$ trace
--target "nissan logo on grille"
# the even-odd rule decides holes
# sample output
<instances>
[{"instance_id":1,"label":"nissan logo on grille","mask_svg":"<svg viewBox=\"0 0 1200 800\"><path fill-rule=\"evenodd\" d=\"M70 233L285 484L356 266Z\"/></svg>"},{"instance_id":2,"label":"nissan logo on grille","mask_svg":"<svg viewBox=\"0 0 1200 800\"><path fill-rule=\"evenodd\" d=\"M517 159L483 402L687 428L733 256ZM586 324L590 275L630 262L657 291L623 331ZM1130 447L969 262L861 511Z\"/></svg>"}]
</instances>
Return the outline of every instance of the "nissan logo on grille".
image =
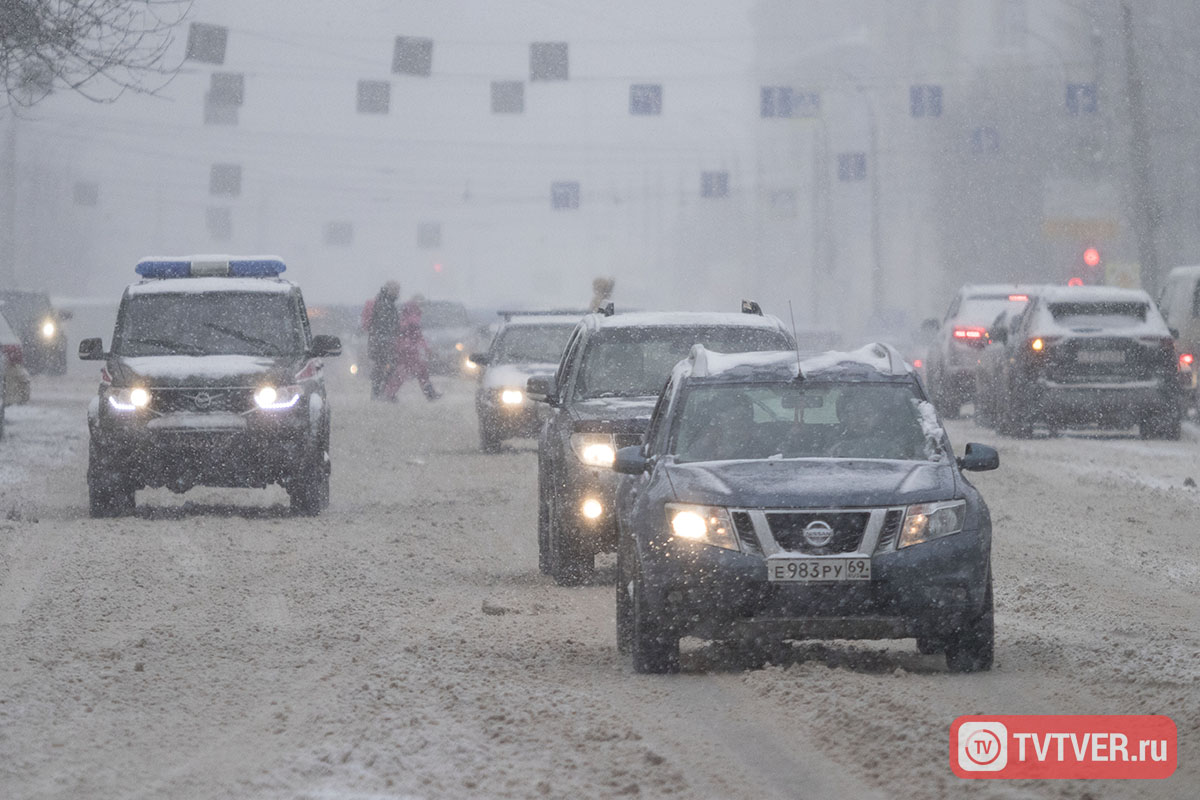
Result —
<instances>
[{"instance_id":1,"label":"nissan logo on grille","mask_svg":"<svg viewBox=\"0 0 1200 800\"><path fill-rule=\"evenodd\" d=\"M814 547L823 547L829 543L833 537L833 528L826 522L822 520L814 520L807 525L803 530L803 535L807 543Z\"/></svg>"}]
</instances>

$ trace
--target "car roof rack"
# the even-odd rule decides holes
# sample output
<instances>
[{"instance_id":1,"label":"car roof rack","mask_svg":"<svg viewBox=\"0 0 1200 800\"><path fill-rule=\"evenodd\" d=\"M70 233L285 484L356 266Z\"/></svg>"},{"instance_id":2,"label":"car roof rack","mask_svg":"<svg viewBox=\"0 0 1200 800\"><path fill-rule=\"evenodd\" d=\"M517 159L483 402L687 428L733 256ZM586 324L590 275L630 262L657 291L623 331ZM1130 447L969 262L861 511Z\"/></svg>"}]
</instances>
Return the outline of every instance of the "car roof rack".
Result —
<instances>
[{"instance_id":1,"label":"car roof rack","mask_svg":"<svg viewBox=\"0 0 1200 800\"><path fill-rule=\"evenodd\" d=\"M583 316L590 312L585 310L573 309L561 309L557 310L500 310L496 313L506 321L508 321L517 316Z\"/></svg>"},{"instance_id":2,"label":"car roof rack","mask_svg":"<svg viewBox=\"0 0 1200 800\"><path fill-rule=\"evenodd\" d=\"M751 314L761 316L763 316L763 312L759 303L744 298L741 302L741 312L744 314Z\"/></svg>"},{"instance_id":3,"label":"car roof rack","mask_svg":"<svg viewBox=\"0 0 1200 800\"><path fill-rule=\"evenodd\" d=\"M606 317L612 317L615 313L615 307L614 303L610 301L605 305L597 307L596 312Z\"/></svg>"}]
</instances>

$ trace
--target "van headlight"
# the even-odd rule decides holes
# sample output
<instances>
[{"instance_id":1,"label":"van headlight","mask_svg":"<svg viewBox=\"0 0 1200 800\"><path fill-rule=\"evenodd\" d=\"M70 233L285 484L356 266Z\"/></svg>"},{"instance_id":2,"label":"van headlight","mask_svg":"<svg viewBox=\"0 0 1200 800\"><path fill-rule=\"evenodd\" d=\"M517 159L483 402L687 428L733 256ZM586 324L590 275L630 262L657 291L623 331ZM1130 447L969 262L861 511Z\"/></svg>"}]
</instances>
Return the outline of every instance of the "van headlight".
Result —
<instances>
[{"instance_id":1,"label":"van headlight","mask_svg":"<svg viewBox=\"0 0 1200 800\"><path fill-rule=\"evenodd\" d=\"M503 405L521 405L524 401L524 394L520 389L512 388L506 388L500 391L500 400Z\"/></svg>"},{"instance_id":2,"label":"van headlight","mask_svg":"<svg viewBox=\"0 0 1200 800\"><path fill-rule=\"evenodd\" d=\"M44 338L49 339L55 335L57 329L53 321L47 320L43 324L41 328L41 332Z\"/></svg>"},{"instance_id":3,"label":"van headlight","mask_svg":"<svg viewBox=\"0 0 1200 800\"><path fill-rule=\"evenodd\" d=\"M666 515L669 529L673 538L691 542L695 542L736 551L740 549L728 509L721 507L674 503L666 503Z\"/></svg>"},{"instance_id":4,"label":"van headlight","mask_svg":"<svg viewBox=\"0 0 1200 800\"><path fill-rule=\"evenodd\" d=\"M269 385L265 385L256 390L254 394L254 400L257 407L263 410L281 410L290 408L296 405L301 395L301 388L295 385L279 387Z\"/></svg>"},{"instance_id":5,"label":"van headlight","mask_svg":"<svg viewBox=\"0 0 1200 800\"><path fill-rule=\"evenodd\" d=\"M615 461L615 445L613 435L604 433L576 433L571 436L571 447L581 462L589 466L600 467L611 467Z\"/></svg>"},{"instance_id":6,"label":"van headlight","mask_svg":"<svg viewBox=\"0 0 1200 800\"><path fill-rule=\"evenodd\" d=\"M965 499L913 505L907 507L897 546L902 548L958 533L962 530L965 517Z\"/></svg>"},{"instance_id":7,"label":"van headlight","mask_svg":"<svg viewBox=\"0 0 1200 800\"><path fill-rule=\"evenodd\" d=\"M145 408L149 404L151 397L150 392L141 386L111 390L107 398L112 409L123 412L130 412Z\"/></svg>"}]
</instances>

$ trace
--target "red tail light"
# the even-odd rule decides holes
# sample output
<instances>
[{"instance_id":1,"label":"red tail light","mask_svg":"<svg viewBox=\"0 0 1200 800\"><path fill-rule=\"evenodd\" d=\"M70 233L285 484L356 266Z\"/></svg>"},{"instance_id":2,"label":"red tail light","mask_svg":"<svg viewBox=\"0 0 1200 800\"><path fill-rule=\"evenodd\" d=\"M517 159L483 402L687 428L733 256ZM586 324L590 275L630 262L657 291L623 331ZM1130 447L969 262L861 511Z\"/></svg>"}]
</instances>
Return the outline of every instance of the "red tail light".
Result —
<instances>
[{"instance_id":1,"label":"red tail light","mask_svg":"<svg viewBox=\"0 0 1200 800\"><path fill-rule=\"evenodd\" d=\"M1190 353L1181 353L1178 358L1179 366L1180 370L1189 370L1192 368L1194 361L1194 356Z\"/></svg>"},{"instance_id":2,"label":"red tail light","mask_svg":"<svg viewBox=\"0 0 1200 800\"><path fill-rule=\"evenodd\" d=\"M952 335L955 341L973 347L985 347L989 340L987 329L980 327L957 326L953 328Z\"/></svg>"},{"instance_id":3,"label":"red tail light","mask_svg":"<svg viewBox=\"0 0 1200 800\"><path fill-rule=\"evenodd\" d=\"M9 363L19 365L23 364L23 350L20 344L1 345L0 347Z\"/></svg>"}]
</instances>

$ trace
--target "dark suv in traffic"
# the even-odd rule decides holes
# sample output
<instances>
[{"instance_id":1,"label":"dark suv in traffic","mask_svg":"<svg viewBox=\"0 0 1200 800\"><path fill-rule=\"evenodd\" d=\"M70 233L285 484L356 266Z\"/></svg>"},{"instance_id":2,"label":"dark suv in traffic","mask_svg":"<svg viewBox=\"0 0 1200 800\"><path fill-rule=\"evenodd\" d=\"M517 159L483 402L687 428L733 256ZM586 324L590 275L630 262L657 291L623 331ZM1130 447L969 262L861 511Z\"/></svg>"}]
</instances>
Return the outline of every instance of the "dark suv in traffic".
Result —
<instances>
[{"instance_id":1,"label":"dark suv in traffic","mask_svg":"<svg viewBox=\"0 0 1200 800\"><path fill-rule=\"evenodd\" d=\"M616 602L617 643L639 673L678 670L680 637L690 636L752 645L796 639L916 638L921 653L943 652L950 670L987 670L993 663L991 524L987 506L962 471L995 469L1000 464L995 449L968 443L965 457L956 460L945 432L916 375L892 347L876 344L848 353L830 353L800 362L795 352L718 355L698 347L676 367L658 402L643 444L618 450L614 468L623 475L616 499L618 538Z\"/></svg>"},{"instance_id":2,"label":"dark suv in traffic","mask_svg":"<svg viewBox=\"0 0 1200 800\"><path fill-rule=\"evenodd\" d=\"M616 539L613 511L616 477L611 468L617 449L640 442L656 398L675 363L697 342L718 351L776 350L795 346L792 337L777 318L762 315L755 303L746 306L756 313L593 313L582 318L567 343L555 376L531 378L527 384L527 397L548 403L550 409L539 435L538 464L539 475L538 534L540 567L561 584L576 584L591 574L596 553L613 551Z\"/></svg>"},{"instance_id":3,"label":"dark suv in traffic","mask_svg":"<svg viewBox=\"0 0 1200 800\"><path fill-rule=\"evenodd\" d=\"M287 489L294 512L314 516L328 504L330 411L326 396L322 358L340 354L340 341L334 336L312 336L300 288L278 277L285 267L279 259L195 257L141 261L136 270L145 279L128 287L120 302L111 350L106 352L99 337L80 342L81 359L105 361L98 393L89 406L89 461L87 475L91 515L112 516L133 512L137 488L166 487L181 493L196 485L263 488L275 482Z\"/></svg>"},{"instance_id":4,"label":"dark suv in traffic","mask_svg":"<svg viewBox=\"0 0 1200 800\"><path fill-rule=\"evenodd\" d=\"M52 375L63 375L66 370L67 341L62 323L70 318L70 312L54 309L47 293L32 291L0 291L0 312L13 330L20 337L24 364L31 374L46 373Z\"/></svg>"}]
</instances>

